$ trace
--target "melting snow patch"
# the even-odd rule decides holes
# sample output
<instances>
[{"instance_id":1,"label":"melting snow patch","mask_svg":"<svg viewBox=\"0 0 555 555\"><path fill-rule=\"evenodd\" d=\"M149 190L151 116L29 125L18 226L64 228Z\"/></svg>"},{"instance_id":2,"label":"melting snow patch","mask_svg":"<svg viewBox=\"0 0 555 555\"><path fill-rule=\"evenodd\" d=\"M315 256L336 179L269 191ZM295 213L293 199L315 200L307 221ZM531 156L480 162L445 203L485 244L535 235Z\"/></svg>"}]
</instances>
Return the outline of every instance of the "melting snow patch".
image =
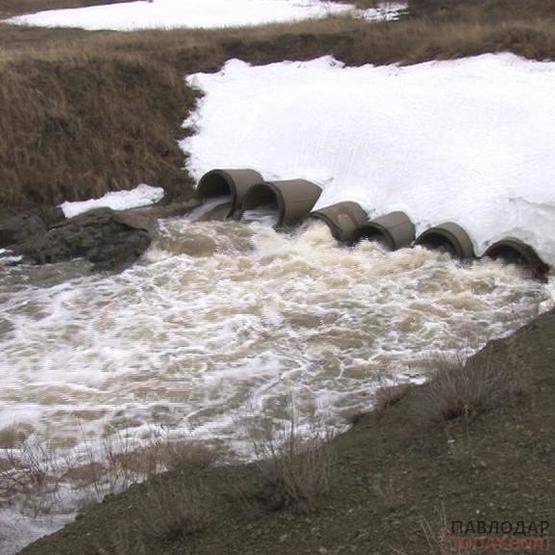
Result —
<instances>
[{"instance_id":1,"label":"melting snow patch","mask_svg":"<svg viewBox=\"0 0 555 555\"><path fill-rule=\"evenodd\" d=\"M459 60L424 63L403 68L396 65L348 67L328 56L308 62L286 62L253 67L239 60L229 60L220 73L191 75L188 82L206 93L186 125L199 131L181 142L182 149L189 154L189 170L197 180L209 169L250 167L261 172L266 179L308 178L324 188L316 209L344 200L358 201L373 216L403 209L417 225L417 231L451 220L463 226L472 237L477 254L481 254L491 242L512 235L530 243L548 263L555 266L555 190L552 179L555 174L555 105L552 94L555 89L555 63L528 61L510 54L490 54ZM238 130L231 138L228 130Z\"/></svg>"},{"instance_id":2,"label":"melting snow patch","mask_svg":"<svg viewBox=\"0 0 555 555\"><path fill-rule=\"evenodd\" d=\"M144 184L142 184L131 190L127 190L110 192L99 198L85 201L70 202L68 201L60 205L67 219L96 208L107 207L117 210L123 210L151 205L161 200L164 195L164 190L159 187L154 187Z\"/></svg>"},{"instance_id":3,"label":"melting snow patch","mask_svg":"<svg viewBox=\"0 0 555 555\"><path fill-rule=\"evenodd\" d=\"M81 8L44 11L12 18L6 21L13 24L49 27L77 27L89 30L104 30L129 31L137 29L170 28L186 27L191 28L212 28L255 25L325 17L329 15L347 14L353 11L353 5L313 0L153 0L95 6ZM355 10L354 15L370 20L395 20L406 5L394 3L385 3L369 10Z\"/></svg>"}]
</instances>

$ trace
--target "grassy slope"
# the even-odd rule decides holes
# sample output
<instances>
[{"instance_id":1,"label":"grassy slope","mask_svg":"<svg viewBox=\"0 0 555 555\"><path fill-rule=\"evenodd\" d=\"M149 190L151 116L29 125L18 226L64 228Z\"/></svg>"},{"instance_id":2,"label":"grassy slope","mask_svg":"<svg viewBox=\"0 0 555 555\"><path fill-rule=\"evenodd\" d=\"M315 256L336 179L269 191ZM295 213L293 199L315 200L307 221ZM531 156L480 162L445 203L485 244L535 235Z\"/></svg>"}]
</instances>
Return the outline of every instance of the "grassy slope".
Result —
<instances>
[{"instance_id":1,"label":"grassy slope","mask_svg":"<svg viewBox=\"0 0 555 555\"><path fill-rule=\"evenodd\" d=\"M116 33L14 28L0 24L0 97L3 108L0 112L0 207L55 203L65 199L81 199L144 182L165 186L171 199L190 194L191 180L182 169L186 159L176 146L182 121L194 104L194 94L182 81L186 72L217 70L226 59L236 56L255 63L308 58L330 53L350 64L402 62L406 63L507 50L535 59L555 59L555 0L533 1L533 9L524 10L516 0L485 0L479 10L473 0L455 3L414 0L413 16L401 22L373 25L341 19L248 29L205 32L188 31ZM15 4L0 0L0 10L9 11Z\"/></svg>"},{"instance_id":2,"label":"grassy slope","mask_svg":"<svg viewBox=\"0 0 555 555\"><path fill-rule=\"evenodd\" d=\"M219 509L216 520L204 530L185 539L164 539L144 544L146 552L159 554L186 553L213 555L345 553L427 555L448 553L435 544L442 532L441 520L532 521L555 521L555 478L552 473L555 460L555 438L552 432L555 422L555 312L551 312L526 326L509 339L491 342L476 358L494 362L504 370L514 370L527 384L527 393L516 400L473 419L458 418L447 423L424 425L420 417L422 405L429 402L428 385L414 388L396 404L380 413L363 416L352 429L335 440L338 456L331 491L318 512L306 515L246 506L237 496L239 483L245 492L257 487L252 467L228 467L204 472L202 479L218 498ZM22 550L27 555L64 555L100 553L99 546L105 546L107 554L116 552L108 543L118 529L130 530L130 538L138 537L142 529L134 521L144 508L145 488L142 484L124 494L107 500L61 531ZM173 490L184 478L176 473L162 476L160 482ZM138 552L126 542L121 554ZM428 526L431 533L431 539L423 532Z\"/></svg>"}]
</instances>

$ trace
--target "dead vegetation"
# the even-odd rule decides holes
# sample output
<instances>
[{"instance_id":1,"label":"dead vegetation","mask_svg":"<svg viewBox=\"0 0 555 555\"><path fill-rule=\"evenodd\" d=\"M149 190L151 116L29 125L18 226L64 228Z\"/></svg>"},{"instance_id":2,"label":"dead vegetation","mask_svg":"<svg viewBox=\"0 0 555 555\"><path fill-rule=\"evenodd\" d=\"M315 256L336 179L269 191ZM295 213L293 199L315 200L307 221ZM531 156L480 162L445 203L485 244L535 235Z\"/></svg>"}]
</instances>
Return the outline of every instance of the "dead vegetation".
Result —
<instances>
[{"instance_id":1,"label":"dead vegetation","mask_svg":"<svg viewBox=\"0 0 555 555\"><path fill-rule=\"evenodd\" d=\"M64 200L100 196L108 190L129 188L143 182L163 185L170 194L187 182L179 168L185 161L175 141L180 118L193 103L194 95L183 87L181 76L166 66L151 62L144 57L129 55L115 57L81 54L59 59L27 59L3 64L0 68L0 175L0 202L12 206L28 203L37 205L59 203Z\"/></svg>"},{"instance_id":2,"label":"dead vegetation","mask_svg":"<svg viewBox=\"0 0 555 555\"><path fill-rule=\"evenodd\" d=\"M290 406L288 418L279 429L272 420L261 418L252 419L247 428L247 436L255 456L255 465L262 480L263 488L258 497L266 507L276 510L285 508L300 512L312 512L317 510L322 499L331 487L336 456L332 440L333 434L330 429L316 423L308 430L300 430L294 407Z\"/></svg>"},{"instance_id":3,"label":"dead vegetation","mask_svg":"<svg viewBox=\"0 0 555 555\"><path fill-rule=\"evenodd\" d=\"M403 399L409 392L412 386L410 383L403 383L402 384L398 384L381 387L377 390L374 396L373 406L373 410L379 413L381 413L390 407L393 406Z\"/></svg>"},{"instance_id":4,"label":"dead vegetation","mask_svg":"<svg viewBox=\"0 0 555 555\"><path fill-rule=\"evenodd\" d=\"M513 357L509 354L507 363L500 366L495 357L485 355L479 358L470 358L466 362L441 359L435 361L429 381L422 389L418 399L412 408L415 418L425 423L447 421L459 418L471 419L497 407L512 402L527 391L526 382Z\"/></svg>"},{"instance_id":5,"label":"dead vegetation","mask_svg":"<svg viewBox=\"0 0 555 555\"><path fill-rule=\"evenodd\" d=\"M532 4L507 0L467 1L411 0L411 15L398 22L371 24L342 17L256 28L213 31L174 30L124 33L90 32L68 29L41 29L0 26L0 205L18 207L98 196L109 190L133 187L141 182L164 186L170 199L190 194L191 180L182 169L186 160L175 142L184 133L180 125L195 103L195 93L183 83L185 73L217 70L228 58L237 57L253 63L266 63L288 59L309 59L330 53L349 64L410 63L478 54L484 52L510 51L534 59L555 59L555 0L533 0ZM29 0L20 10L35 9L36 2ZM15 3L3 3L3 11L13 11Z\"/></svg>"},{"instance_id":6,"label":"dead vegetation","mask_svg":"<svg viewBox=\"0 0 555 555\"><path fill-rule=\"evenodd\" d=\"M420 517L420 533L425 539L428 549L427 553L430 555L461 555L469 550L463 550L460 546L453 541L453 536L451 528L451 521L448 517L444 503L441 503L437 512L436 518L432 521L424 517ZM406 552L396 548L392 548L393 553L400 555L410 555Z\"/></svg>"},{"instance_id":7,"label":"dead vegetation","mask_svg":"<svg viewBox=\"0 0 555 555\"><path fill-rule=\"evenodd\" d=\"M216 501L210 489L205 485L201 479L189 477L186 481L180 481L171 485L154 480L148 483L146 493L143 498L140 513L140 527L147 538L154 539L168 540L183 539L208 527L215 515Z\"/></svg>"}]
</instances>

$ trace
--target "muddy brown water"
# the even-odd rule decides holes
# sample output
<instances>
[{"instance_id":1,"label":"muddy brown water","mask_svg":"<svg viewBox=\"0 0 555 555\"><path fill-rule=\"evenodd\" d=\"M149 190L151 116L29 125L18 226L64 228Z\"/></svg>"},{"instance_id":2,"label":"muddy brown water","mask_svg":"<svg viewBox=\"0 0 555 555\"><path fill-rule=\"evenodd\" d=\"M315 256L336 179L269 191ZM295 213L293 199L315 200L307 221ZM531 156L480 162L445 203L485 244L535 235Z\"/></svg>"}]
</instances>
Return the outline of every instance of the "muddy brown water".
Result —
<instances>
[{"instance_id":1,"label":"muddy brown water","mask_svg":"<svg viewBox=\"0 0 555 555\"><path fill-rule=\"evenodd\" d=\"M160 235L142 261L119 275L91 275L82 261L39 267L0 267L0 429L22 424L33 432L28 438L51 443L76 455L112 434L131 438L139 446L154 436L170 439L183 437L216 438L241 449L237 423L246 413L260 412L279 420L283 415L283 399L294 398L301 427L316 416L340 430L354 413L370 409L375 388L394 381L423 381L435 356L468 356L493 338L505 336L552 305L552 286L532 281L518 268L491 261L462 263L445 254L418 247L389 253L378 244L364 242L352 248L338 246L323 222L311 222L289 233L278 233L269 226L258 223L192 221L180 218L162 221Z\"/></svg>"}]
</instances>

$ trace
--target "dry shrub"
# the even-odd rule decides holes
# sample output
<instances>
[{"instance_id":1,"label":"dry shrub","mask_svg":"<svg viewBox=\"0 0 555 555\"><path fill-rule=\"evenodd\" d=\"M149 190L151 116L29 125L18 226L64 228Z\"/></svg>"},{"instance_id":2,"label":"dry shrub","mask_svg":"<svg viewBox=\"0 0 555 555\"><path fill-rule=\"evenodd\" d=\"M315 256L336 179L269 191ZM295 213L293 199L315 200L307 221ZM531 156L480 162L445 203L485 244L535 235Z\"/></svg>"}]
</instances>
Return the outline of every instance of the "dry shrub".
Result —
<instances>
[{"instance_id":1,"label":"dry shrub","mask_svg":"<svg viewBox=\"0 0 555 555\"><path fill-rule=\"evenodd\" d=\"M437 512L437 518L436 522L431 522L426 517L421 517L420 522L420 530L426 542L426 553L429 555L461 555L469 552L462 549L459 545L452 541L451 519L447 515L445 506L442 502ZM408 555L413 553L413 551L409 552L392 547L392 551L398 555Z\"/></svg>"},{"instance_id":2,"label":"dry shrub","mask_svg":"<svg viewBox=\"0 0 555 555\"><path fill-rule=\"evenodd\" d=\"M330 442L333 436L332 431L323 426L313 425L307 433L298 429L297 418L294 410L290 410L288 419L283 427L278 429L271 419L260 418L251 420L247 430L249 440L256 458L255 464L264 483L263 503L275 509L288 508L302 512L310 512L316 510L321 499L330 489L333 476L333 471L336 455L334 448Z\"/></svg>"},{"instance_id":3,"label":"dry shrub","mask_svg":"<svg viewBox=\"0 0 555 555\"><path fill-rule=\"evenodd\" d=\"M0 449L13 449L23 444L33 431L32 426L22 423L8 426L0 430Z\"/></svg>"},{"instance_id":4,"label":"dry shrub","mask_svg":"<svg viewBox=\"0 0 555 555\"><path fill-rule=\"evenodd\" d=\"M213 493L199 478L188 477L185 481L168 483L160 480L152 480L146 484L146 494L141 497L140 516L139 524L145 536L152 539L167 540L182 539L190 535L205 529L214 518L216 503Z\"/></svg>"},{"instance_id":5,"label":"dry shrub","mask_svg":"<svg viewBox=\"0 0 555 555\"><path fill-rule=\"evenodd\" d=\"M525 392L526 386L523 378L518 370L518 366L509 356L504 364L499 362L499 359L492 356L486 355L469 359L466 363L441 359L435 362L430 380L422 389L413 409L417 417L427 422L440 421L447 421L461 417L472 418L510 401Z\"/></svg>"},{"instance_id":6,"label":"dry shrub","mask_svg":"<svg viewBox=\"0 0 555 555\"><path fill-rule=\"evenodd\" d=\"M374 411L381 413L390 407L396 404L407 395L413 385L407 383L381 387L376 391L374 397Z\"/></svg>"},{"instance_id":7,"label":"dry shrub","mask_svg":"<svg viewBox=\"0 0 555 555\"><path fill-rule=\"evenodd\" d=\"M41 494L56 488L58 481L57 477L60 469L60 462L57 458L55 452L49 445L38 442L25 442L17 448L6 449L0 467L0 495L10 498L19 495Z\"/></svg>"},{"instance_id":8,"label":"dry shrub","mask_svg":"<svg viewBox=\"0 0 555 555\"><path fill-rule=\"evenodd\" d=\"M168 443L164 447L163 460L167 469L171 471L180 471L203 470L216 464L220 460L220 455L216 449L205 444L199 441L189 440Z\"/></svg>"},{"instance_id":9,"label":"dry shrub","mask_svg":"<svg viewBox=\"0 0 555 555\"><path fill-rule=\"evenodd\" d=\"M99 555L147 555L149 552L141 535L133 532L130 527L120 525L110 536L108 540L105 544L96 546L95 552Z\"/></svg>"}]
</instances>

